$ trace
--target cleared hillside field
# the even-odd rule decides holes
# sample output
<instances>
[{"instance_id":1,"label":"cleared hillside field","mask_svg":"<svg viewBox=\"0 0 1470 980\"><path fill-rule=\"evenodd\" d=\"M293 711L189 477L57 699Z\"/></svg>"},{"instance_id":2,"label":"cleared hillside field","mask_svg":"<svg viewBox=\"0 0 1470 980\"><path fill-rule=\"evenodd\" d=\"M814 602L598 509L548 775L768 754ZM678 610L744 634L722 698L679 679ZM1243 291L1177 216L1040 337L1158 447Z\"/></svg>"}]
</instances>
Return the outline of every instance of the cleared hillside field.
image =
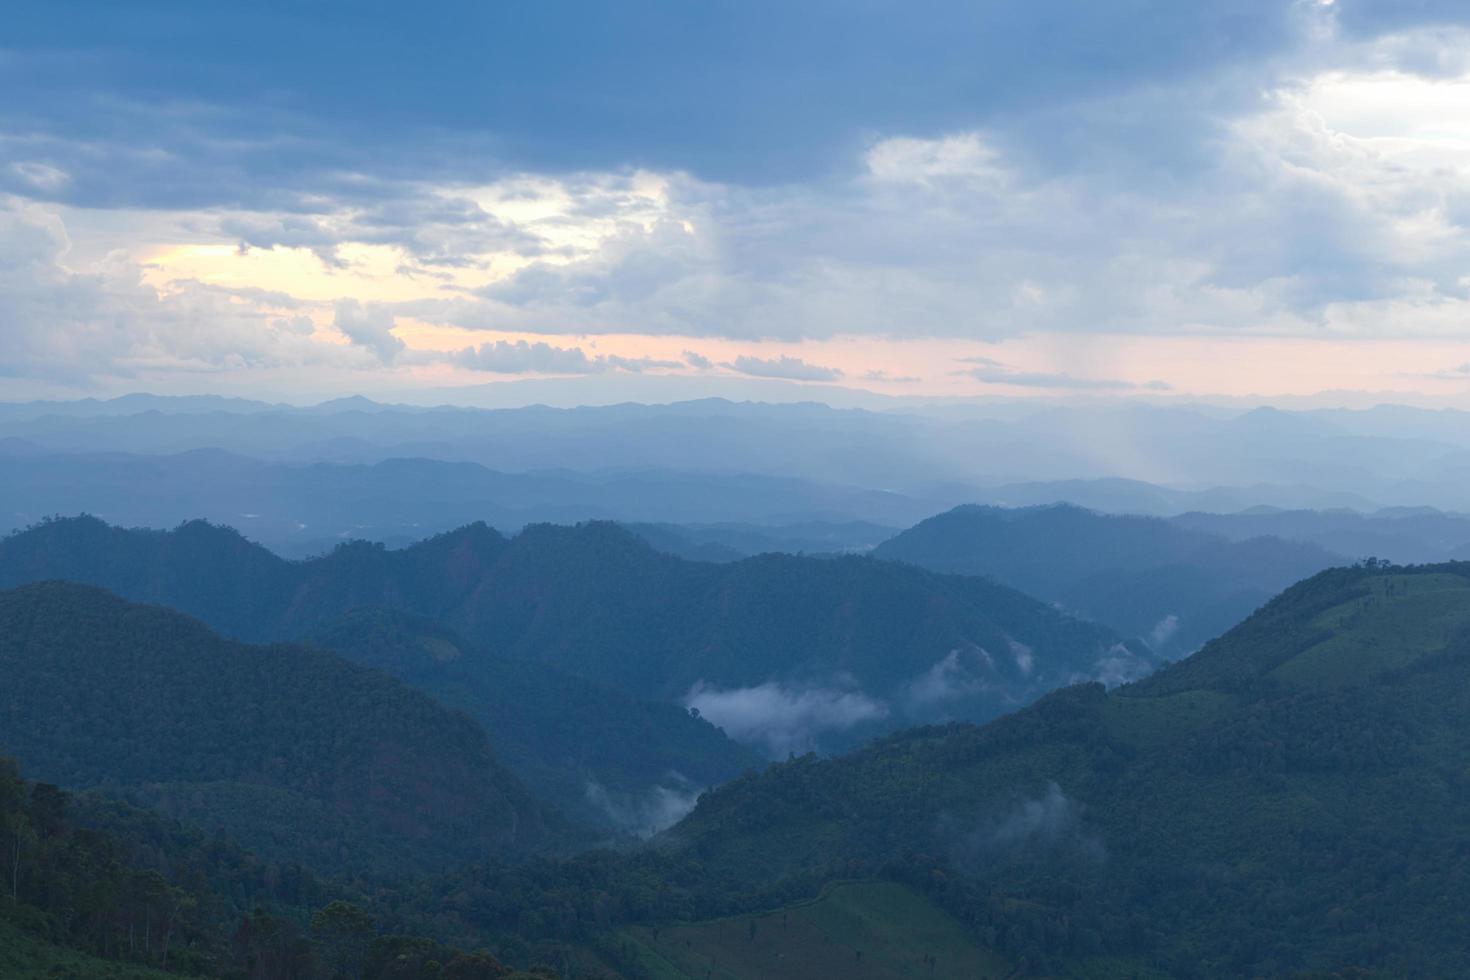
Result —
<instances>
[{"instance_id":1,"label":"cleared hillside field","mask_svg":"<svg viewBox=\"0 0 1470 980\"><path fill-rule=\"evenodd\" d=\"M1014 968L1004 958L978 945L955 920L908 887L890 882L842 882L831 885L813 901L770 912L657 929L640 927L630 930L630 936L639 946L644 965L657 980L805 980L821 977L841 977L856 980L899 980L903 978L935 978L939 980L976 980L1008 977Z\"/></svg>"},{"instance_id":2,"label":"cleared hillside field","mask_svg":"<svg viewBox=\"0 0 1470 980\"><path fill-rule=\"evenodd\" d=\"M1330 636L1277 667L1273 674L1280 680L1301 685L1330 685L1359 682L1364 675L1404 666L1421 657L1445 650L1456 634L1470 626L1470 580L1456 574L1383 575L1368 582L1365 594L1321 613L1313 622L1314 627L1330 632Z\"/></svg>"}]
</instances>

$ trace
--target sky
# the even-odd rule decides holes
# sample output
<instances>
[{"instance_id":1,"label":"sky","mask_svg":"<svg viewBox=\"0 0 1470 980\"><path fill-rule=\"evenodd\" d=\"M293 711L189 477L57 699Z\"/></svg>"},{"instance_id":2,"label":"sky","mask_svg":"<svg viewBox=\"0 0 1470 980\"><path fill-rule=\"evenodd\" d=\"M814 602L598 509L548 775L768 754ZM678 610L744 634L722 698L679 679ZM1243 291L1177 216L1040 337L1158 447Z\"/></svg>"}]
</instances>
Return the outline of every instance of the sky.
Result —
<instances>
[{"instance_id":1,"label":"sky","mask_svg":"<svg viewBox=\"0 0 1470 980\"><path fill-rule=\"evenodd\" d=\"M908 397L1391 400L1470 405L1470 4L1432 0L1095 0L615 2L212 3L12 1L0 37L0 400L152 392L234 394L298 402L355 393L433 398L494 383L565 378L566 390L656 400L664 393L855 389Z\"/></svg>"}]
</instances>

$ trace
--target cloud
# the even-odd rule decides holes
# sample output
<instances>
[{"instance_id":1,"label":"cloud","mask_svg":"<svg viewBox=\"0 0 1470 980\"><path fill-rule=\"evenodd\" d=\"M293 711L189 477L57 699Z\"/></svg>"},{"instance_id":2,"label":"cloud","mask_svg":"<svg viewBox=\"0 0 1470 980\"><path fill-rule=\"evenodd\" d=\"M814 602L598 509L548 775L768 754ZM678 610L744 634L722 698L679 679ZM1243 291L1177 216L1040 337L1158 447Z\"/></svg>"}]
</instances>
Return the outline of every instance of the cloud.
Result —
<instances>
[{"instance_id":1,"label":"cloud","mask_svg":"<svg viewBox=\"0 0 1470 980\"><path fill-rule=\"evenodd\" d=\"M963 374L987 384L999 384L1019 387L1089 391L1127 391L1132 390L1169 391L1171 386L1159 380L1137 383L1116 379L1077 377L1064 373L1030 372L1015 370L1005 365L987 358L963 358L962 360L979 362L979 366L964 370Z\"/></svg>"},{"instance_id":2,"label":"cloud","mask_svg":"<svg viewBox=\"0 0 1470 980\"><path fill-rule=\"evenodd\" d=\"M1100 682L1109 688L1141 679L1151 673L1155 665L1121 643L1113 646L1103 653L1095 664L1092 677L1088 679Z\"/></svg>"},{"instance_id":3,"label":"cloud","mask_svg":"<svg viewBox=\"0 0 1470 980\"><path fill-rule=\"evenodd\" d=\"M1171 613L1162 618L1152 629L1149 634L1149 641L1152 647L1157 650L1169 642L1177 632L1180 624L1179 616Z\"/></svg>"},{"instance_id":4,"label":"cloud","mask_svg":"<svg viewBox=\"0 0 1470 980\"><path fill-rule=\"evenodd\" d=\"M460 194L420 186L384 187L385 199L351 207L342 201L318 201L312 211L260 212L230 212L193 221L196 227L237 242L240 249L309 248L326 266L339 268L347 264L341 252L344 245L395 246L415 263L430 269L476 265L489 253L529 256L541 255L550 247L541 237L526 229L510 226Z\"/></svg>"},{"instance_id":5,"label":"cloud","mask_svg":"<svg viewBox=\"0 0 1470 980\"><path fill-rule=\"evenodd\" d=\"M310 320L290 311L300 305L270 292L226 289L187 280L174 282L161 291L144 283L144 269L119 253L75 268L67 262L72 246L65 223L53 209L0 197L0 375L85 386L100 377L131 378L164 372L191 373L307 367L363 368L378 360L364 351L317 340Z\"/></svg>"},{"instance_id":6,"label":"cloud","mask_svg":"<svg viewBox=\"0 0 1470 980\"><path fill-rule=\"evenodd\" d=\"M1029 676L1032 672L1035 661L1034 652L1029 646L1016 640L1008 638L1007 644L1018 670L1025 676Z\"/></svg>"},{"instance_id":7,"label":"cloud","mask_svg":"<svg viewBox=\"0 0 1470 980\"><path fill-rule=\"evenodd\" d=\"M801 359L785 355L770 359L741 355L725 366L740 373L756 377L811 381L836 381L844 375L839 369L809 363Z\"/></svg>"},{"instance_id":8,"label":"cloud","mask_svg":"<svg viewBox=\"0 0 1470 980\"><path fill-rule=\"evenodd\" d=\"M533 313L547 306L605 312L608 317L617 317L623 310L666 300L688 277L695 275L712 257L701 254L701 241L683 222L656 210L642 215L649 224L634 223L635 213L659 207L655 199L639 194L618 194L604 182L590 182L568 187L579 196L566 206L568 224L594 225L606 217L595 212L607 208L620 225L589 249L584 247L573 262L563 261L561 256L533 262L506 279L482 288L477 294L489 300Z\"/></svg>"},{"instance_id":9,"label":"cloud","mask_svg":"<svg viewBox=\"0 0 1470 980\"><path fill-rule=\"evenodd\" d=\"M484 372L508 374L542 373L547 374L591 374L614 369L638 374L649 369L683 368L685 362L644 357L631 358L619 355L603 355L589 356L579 347L557 347L544 342L518 341L485 342L478 347L467 347L451 355L451 361L458 366Z\"/></svg>"},{"instance_id":10,"label":"cloud","mask_svg":"<svg viewBox=\"0 0 1470 980\"><path fill-rule=\"evenodd\" d=\"M1435 380L1458 381L1470 380L1470 361L1452 367L1432 372L1414 374L1410 376Z\"/></svg>"},{"instance_id":11,"label":"cloud","mask_svg":"<svg viewBox=\"0 0 1470 980\"><path fill-rule=\"evenodd\" d=\"M990 688L990 681L995 675L994 662L985 650L977 648L970 651L952 650L931 667L908 684L905 690L905 700L912 711L928 711L946 703L982 694Z\"/></svg>"},{"instance_id":12,"label":"cloud","mask_svg":"<svg viewBox=\"0 0 1470 980\"><path fill-rule=\"evenodd\" d=\"M592 373L602 369L578 347L562 348L542 342L530 343L524 340L486 342L477 347L467 347L452 355L452 361L458 366L485 372L509 374L536 373L561 374L581 374Z\"/></svg>"},{"instance_id":13,"label":"cloud","mask_svg":"<svg viewBox=\"0 0 1470 980\"><path fill-rule=\"evenodd\" d=\"M588 780L585 789L585 796L588 802L601 811L623 832L642 837L650 837L672 826L694 809L701 792L680 774L672 771L664 782L636 792L611 791L595 780Z\"/></svg>"},{"instance_id":14,"label":"cloud","mask_svg":"<svg viewBox=\"0 0 1470 980\"><path fill-rule=\"evenodd\" d=\"M1010 847L1035 841L1048 845L1053 845L1075 834L1080 823L1079 808L1061 789L1055 782L1050 782L1041 798L1022 800L1001 820L992 833L992 842L1000 847Z\"/></svg>"},{"instance_id":15,"label":"cloud","mask_svg":"<svg viewBox=\"0 0 1470 980\"><path fill-rule=\"evenodd\" d=\"M900 383L904 384L915 383L922 381L921 377L906 375L894 375L883 369L876 369L865 372L863 376L865 380L888 383Z\"/></svg>"},{"instance_id":16,"label":"cloud","mask_svg":"<svg viewBox=\"0 0 1470 980\"><path fill-rule=\"evenodd\" d=\"M708 370L713 367L713 363L711 359L691 350L684 350L682 355L686 363L691 367L697 370Z\"/></svg>"},{"instance_id":17,"label":"cloud","mask_svg":"<svg viewBox=\"0 0 1470 980\"><path fill-rule=\"evenodd\" d=\"M646 356L632 358L619 355L609 355L598 355L598 361L612 368L633 373L640 373L646 370L657 369L677 369L686 367L685 361L653 358Z\"/></svg>"},{"instance_id":18,"label":"cloud","mask_svg":"<svg viewBox=\"0 0 1470 980\"><path fill-rule=\"evenodd\" d=\"M720 689L697 683L686 695L684 703L737 741L763 745L773 758L783 758L792 753L802 753L816 749L824 733L847 731L858 725L884 720L890 714L887 705L856 690L833 688L795 688L772 681L755 687Z\"/></svg>"},{"instance_id":19,"label":"cloud","mask_svg":"<svg viewBox=\"0 0 1470 980\"><path fill-rule=\"evenodd\" d=\"M576 7L575 17L551 8L438 0L433 15L385 4L350 22L309 5L219 7L181 22L166 0L142 1L84 18L38 15L11 24L0 84L9 96L0 124L33 137L25 158L71 172L70 203L207 207L329 192L370 196L373 183L411 173L424 180L463 180L476 173L612 171L639 165L747 185L793 182L831 171L866 134L902 132L918 136L969 129L1054 105L1142 88L1181 87L1203 75L1245 65L1238 88L1258 82L1256 67L1297 45L1308 27L1290 4L1253 0L1228 5L1145 2L1125 10L1074 0L1042 8L1013 1L972 6L940 0L850 6L827 0L770 11L757 4L690 10L675 18L653 0Z\"/></svg>"},{"instance_id":20,"label":"cloud","mask_svg":"<svg viewBox=\"0 0 1470 980\"><path fill-rule=\"evenodd\" d=\"M159 0L70 22L49 13L17 23L0 66L0 194L53 205L140 256L157 241L235 244L246 252L309 249L330 277L358 267L364 250L388 256L394 287L419 291L390 309L399 319L522 335L646 335L795 341L857 336L994 339L1076 334L1462 337L1470 312L1464 272L1470 262L1469 14L1462 4L1251 0L1230 4L955 4L802 5L781 11L777 32L759 6L677 17L643 1L566 18L536 7L447 2L436 19L384 6L350 24L310 6L214 11L183 23ZM67 263L57 254L5 298L11 370L76 376L331 364L370 370L412 362L381 308L364 306L338 317L351 349L335 351L258 298L209 296L201 283L148 291L136 262ZM1038 391L1124 393L1167 390L1163 381L1129 382L1079 364L1037 371L974 362L972 380ZM832 382L845 374L794 358L747 358L729 367L756 376ZM585 367L562 356L563 373L662 370L671 362L583 354ZM132 221L168 224L169 238L122 231ZM749 72L750 37L761 37L761 71ZM485 364L513 363L516 353L491 349ZM860 377L879 384L911 380L876 371Z\"/></svg>"},{"instance_id":21,"label":"cloud","mask_svg":"<svg viewBox=\"0 0 1470 980\"><path fill-rule=\"evenodd\" d=\"M392 333L396 323L395 317L390 309L380 304L364 304L352 299L343 299L335 304L333 326L353 344L373 351L381 362L388 365L406 348L405 343Z\"/></svg>"},{"instance_id":22,"label":"cloud","mask_svg":"<svg viewBox=\"0 0 1470 980\"><path fill-rule=\"evenodd\" d=\"M952 859L961 866L990 865L999 857L1022 858L1034 855L1066 855L1093 862L1106 860L1106 846L1086 827L1083 808L1053 781L1049 781L1040 796L1015 799L998 812L963 827L950 818L941 820L940 836L949 840Z\"/></svg>"}]
</instances>

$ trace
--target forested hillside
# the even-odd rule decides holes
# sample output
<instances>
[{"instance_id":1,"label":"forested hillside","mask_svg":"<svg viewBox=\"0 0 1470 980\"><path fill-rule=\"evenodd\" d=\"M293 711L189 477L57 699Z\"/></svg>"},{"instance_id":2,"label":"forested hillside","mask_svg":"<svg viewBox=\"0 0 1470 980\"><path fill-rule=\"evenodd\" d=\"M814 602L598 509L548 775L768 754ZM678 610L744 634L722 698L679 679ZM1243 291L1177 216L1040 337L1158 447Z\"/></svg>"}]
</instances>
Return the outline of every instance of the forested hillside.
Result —
<instances>
[{"instance_id":1,"label":"forested hillside","mask_svg":"<svg viewBox=\"0 0 1470 980\"><path fill-rule=\"evenodd\" d=\"M17 758L33 776L74 789L98 789L211 829L219 826L263 854L305 861L319 868L370 868L379 871L432 867L499 854L525 853L549 840L548 818L519 782L496 761L481 729L401 682L305 647L253 647L219 638L198 622L166 609L131 604L93 587L48 581L0 593L0 750Z\"/></svg>"},{"instance_id":2,"label":"forested hillside","mask_svg":"<svg viewBox=\"0 0 1470 980\"><path fill-rule=\"evenodd\" d=\"M451 980L555 980L551 971L516 972L483 948L471 953L426 936L391 933L382 902L352 886L319 878L296 862L267 860L239 846L220 830L210 834L96 795L74 796L54 785L24 780L11 759L0 756L0 843L3 847L3 886L0 890L0 975L9 980L154 980L177 976L261 980L330 980L344 975L369 980L441 977ZM512 941L512 951L530 951Z\"/></svg>"},{"instance_id":3,"label":"forested hillside","mask_svg":"<svg viewBox=\"0 0 1470 980\"><path fill-rule=\"evenodd\" d=\"M1096 684L1070 688L983 728L961 725L910 731L841 759L798 759L720 788L667 836L713 875L754 882L806 875L847 875L881 869L920 885L1033 975L1125 976L1149 973L1183 977L1322 975L1464 975L1470 964L1463 938L1470 904L1470 784L1463 765L1470 749L1470 565L1411 568L1365 567L1329 571L1291 589L1199 654L1144 681L1109 692Z\"/></svg>"},{"instance_id":4,"label":"forested hillside","mask_svg":"<svg viewBox=\"0 0 1470 980\"><path fill-rule=\"evenodd\" d=\"M1103 627L1081 622L1002 585L863 558L820 559L770 554L722 565L685 561L656 551L617 525L533 526L510 540L478 524L395 551L364 543L348 544L317 560L287 563L226 529L193 521L172 532L126 530L82 518L48 522L0 542L0 585L60 577L101 585L129 598L165 604L196 615L228 635L257 640L308 636L359 610L386 608L422 615L464 637L470 655L536 662L641 697L692 705L728 732L780 756L816 745L833 748L908 722L956 718L987 719L1075 679L1127 680L1152 669L1151 653Z\"/></svg>"},{"instance_id":5,"label":"forested hillside","mask_svg":"<svg viewBox=\"0 0 1470 980\"><path fill-rule=\"evenodd\" d=\"M1271 597L1295 581L1347 560L1314 544L1263 536L1236 541L1159 518L1106 515L1065 504L1015 509L964 505L920 523L877 546L874 555L949 573L985 575L1107 625L1125 635L1143 637L1160 653L1171 658L1187 654L1236 624Z\"/></svg>"},{"instance_id":6,"label":"forested hillside","mask_svg":"<svg viewBox=\"0 0 1470 980\"><path fill-rule=\"evenodd\" d=\"M522 777L536 794L583 821L637 834L663 829L686 813L700 791L762 764L761 758L676 704L640 699L535 662L504 657L477 656L463 638L419 615L386 609L370 609L351 614L312 634L309 640L364 665L380 669L432 694L441 702L461 709L485 728L498 757Z\"/></svg>"}]
</instances>

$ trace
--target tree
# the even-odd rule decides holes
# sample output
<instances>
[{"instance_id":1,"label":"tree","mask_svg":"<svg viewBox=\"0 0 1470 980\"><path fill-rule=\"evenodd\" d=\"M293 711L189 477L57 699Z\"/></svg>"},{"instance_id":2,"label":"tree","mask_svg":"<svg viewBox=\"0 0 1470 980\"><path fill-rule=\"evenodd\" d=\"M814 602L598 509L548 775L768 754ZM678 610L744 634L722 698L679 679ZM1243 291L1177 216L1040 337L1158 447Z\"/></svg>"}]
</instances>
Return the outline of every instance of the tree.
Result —
<instances>
[{"instance_id":1,"label":"tree","mask_svg":"<svg viewBox=\"0 0 1470 980\"><path fill-rule=\"evenodd\" d=\"M37 782L31 788L29 812L31 822L40 837L46 839L59 830L64 822L69 795L55 785Z\"/></svg>"},{"instance_id":2,"label":"tree","mask_svg":"<svg viewBox=\"0 0 1470 980\"><path fill-rule=\"evenodd\" d=\"M374 922L370 915L356 905L336 899L312 915L311 930L334 974L345 976L353 980L359 980L364 959L374 936Z\"/></svg>"},{"instance_id":3,"label":"tree","mask_svg":"<svg viewBox=\"0 0 1470 980\"><path fill-rule=\"evenodd\" d=\"M10 815L8 826L10 841L8 859L10 874L10 889L12 901L19 901L19 884L20 872L25 854L37 842L37 835L24 815L18 811Z\"/></svg>"}]
</instances>

